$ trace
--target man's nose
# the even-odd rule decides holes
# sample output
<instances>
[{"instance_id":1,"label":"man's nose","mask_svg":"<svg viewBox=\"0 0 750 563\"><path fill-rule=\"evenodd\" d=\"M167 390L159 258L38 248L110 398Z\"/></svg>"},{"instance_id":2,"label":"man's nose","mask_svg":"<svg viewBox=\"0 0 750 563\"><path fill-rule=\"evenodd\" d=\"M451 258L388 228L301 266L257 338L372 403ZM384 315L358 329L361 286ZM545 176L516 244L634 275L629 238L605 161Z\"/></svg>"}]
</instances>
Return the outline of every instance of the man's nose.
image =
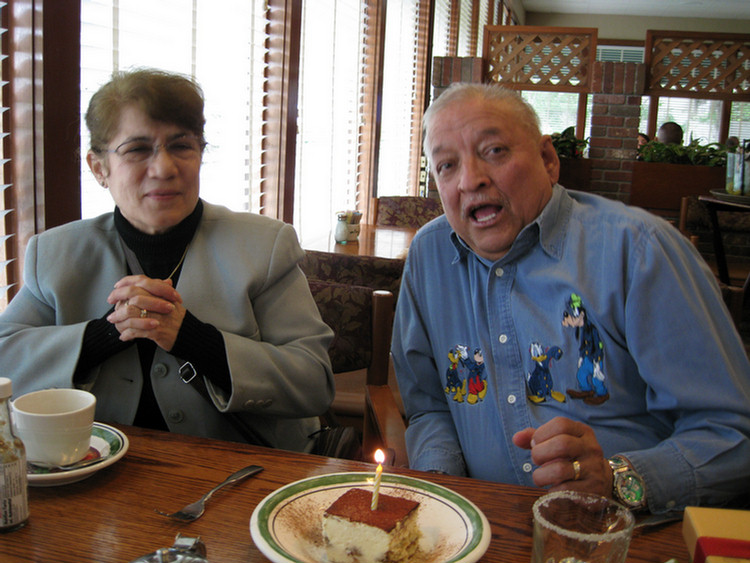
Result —
<instances>
[{"instance_id":1,"label":"man's nose","mask_svg":"<svg viewBox=\"0 0 750 563\"><path fill-rule=\"evenodd\" d=\"M471 191L485 187L489 184L489 176L486 168L486 164L480 159L476 157L464 159L461 168L461 173L459 187L462 191Z\"/></svg>"}]
</instances>

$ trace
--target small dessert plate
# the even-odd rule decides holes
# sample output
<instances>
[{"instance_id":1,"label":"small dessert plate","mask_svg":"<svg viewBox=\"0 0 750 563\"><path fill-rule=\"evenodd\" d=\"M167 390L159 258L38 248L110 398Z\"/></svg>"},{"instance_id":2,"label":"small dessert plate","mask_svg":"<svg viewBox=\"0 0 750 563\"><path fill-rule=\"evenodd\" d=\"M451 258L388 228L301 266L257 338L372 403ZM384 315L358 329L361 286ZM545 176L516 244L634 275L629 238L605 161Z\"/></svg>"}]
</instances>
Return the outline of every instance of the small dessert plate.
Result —
<instances>
[{"instance_id":1,"label":"small dessert plate","mask_svg":"<svg viewBox=\"0 0 750 563\"><path fill-rule=\"evenodd\" d=\"M55 486L69 484L85 479L102 469L111 465L124 456L128 449L129 443L128 439L124 433L106 424L94 422L89 452L81 461L64 468L52 468L27 462L27 478L30 486Z\"/></svg>"},{"instance_id":2,"label":"small dessert plate","mask_svg":"<svg viewBox=\"0 0 750 563\"><path fill-rule=\"evenodd\" d=\"M273 492L257 505L250 520L251 536L259 550L274 563L315 563L326 560L322 534L322 515L331 503L352 487L367 489L373 487L374 473L359 473L354 472L317 476L292 483ZM380 488L381 493L411 499L420 503L417 521L422 534L418 553L409 563L475 563L485 553L491 538L491 530L485 515L469 500L457 493L434 483L401 475L383 473Z\"/></svg>"}]
</instances>

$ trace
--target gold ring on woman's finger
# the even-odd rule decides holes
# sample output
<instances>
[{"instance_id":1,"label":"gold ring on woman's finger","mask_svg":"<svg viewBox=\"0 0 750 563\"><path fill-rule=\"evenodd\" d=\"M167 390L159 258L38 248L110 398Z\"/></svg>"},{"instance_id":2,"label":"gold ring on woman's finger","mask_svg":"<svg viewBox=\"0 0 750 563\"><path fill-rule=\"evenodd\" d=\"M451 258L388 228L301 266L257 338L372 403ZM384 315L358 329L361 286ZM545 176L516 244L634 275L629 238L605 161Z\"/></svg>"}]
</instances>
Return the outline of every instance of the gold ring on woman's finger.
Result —
<instances>
[{"instance_id":1,"label":"gold ring on woman's finger","mask_svg":"<svg viewBox=\"0 0 750 563\"><path fill-rule=\"evenodd\" d=\"M148 311L145 309L141 309L140 314L140 318L146 318L148 314Z\"/></svg>"},{"instance_id":2,"label":"gold ring on woman's finger","mask_svg":"<svg viewBox=\"0 0 750 563\"><path fill-rule=\"evenodd\" d=\"M573 464L574 475L574 479L572 479L576 481L579 480L581 473L581 466L578 460L573 460L572 464Z\"/></svg>"}]
</instances>

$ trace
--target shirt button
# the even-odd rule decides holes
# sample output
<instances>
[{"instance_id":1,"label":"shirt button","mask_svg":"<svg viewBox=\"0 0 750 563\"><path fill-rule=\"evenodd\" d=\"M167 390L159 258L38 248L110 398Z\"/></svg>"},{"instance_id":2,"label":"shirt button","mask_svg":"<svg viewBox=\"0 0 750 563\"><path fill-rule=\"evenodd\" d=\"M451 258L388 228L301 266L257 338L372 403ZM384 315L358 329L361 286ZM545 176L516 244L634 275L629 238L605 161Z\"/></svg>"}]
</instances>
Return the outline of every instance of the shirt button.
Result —
<instances>
[{"instance_id":1,"label":"shirt button","mask_svg":"<svg viewBox=\"0 0 750 563\"><path fill-rule=\"evenodd\" d=\"M499 336L499 342L503 344L507 342L508 338L507 335L503 334Z\"/></svg>"},{"instance_id":2,"label":"shirt button","mask_svg":"<svg viewBox=\"0 0 750 563\"><path fill-rule=\"evenodd\" d=\"M533 469L532 464L528 463L524 463L522 467L523 471L527 473L530 473L532 470Z\"/></svg>"},{"instance_id":3,"label":"shirt button","mask_svg":"<svg viewBox=\"0 0 750 563\"><path fill-rule=\"evenodd\" d=\"M496 277L502 277L504 273L503 269L499 267L497 269L496 267L495 273Z\"/></svg>"},{"instance_id":4,"label":"shirt button","mask_svg":"<svg viewBox=\"0 0 750 563\"><path fill-rule=\"evenodd\" d=\"M512 394L509 394L507 398L507 402L510 404L514 404L516 401L516 396Z\"/></svg>"},{"instance_id":5,"label":"shirt button","mask_svg":"<svg viewBox=\"0 0 750 563\"><path fill-rule=\"evenodd\" d=\"M666 503L666 508L671 509L675 507L676 505L676 501L672 500L671 500Z\"/></svg>"},{"instance_id":6,"label":"shirt button","mask_svg":"<svg viewBox=\"0 0 750 563\"><path fill-rule=\"evenodd\" d=\"M161 377L165 377L166 376L168 372L168 368L165 364L161 363L158 363L154 365L153 370L153 374L156 376Z\"/></svg>"},{"instance_id":7,"label":"shirt button","mask_svg":"<svg viewBox=\"0 0 750 563\"><path fill-rule=\"evenodd\" d=\"M168 417L169 421L176 423L182 422L184 419L184 414L181 410L175 409L168 411Z\"/></svg>"}]
</instances>

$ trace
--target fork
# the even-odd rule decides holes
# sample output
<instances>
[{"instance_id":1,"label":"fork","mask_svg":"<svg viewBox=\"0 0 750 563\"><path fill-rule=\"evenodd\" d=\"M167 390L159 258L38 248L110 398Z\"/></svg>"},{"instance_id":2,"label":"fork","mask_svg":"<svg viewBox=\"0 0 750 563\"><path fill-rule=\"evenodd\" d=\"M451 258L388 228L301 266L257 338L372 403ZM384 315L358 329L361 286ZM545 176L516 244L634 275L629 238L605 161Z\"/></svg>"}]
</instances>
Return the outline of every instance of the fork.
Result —
<instances>
[{"instance_id":1,"label":"fork","mask_svg":"<svg viewBox=\"0 0 750 563\"><path fill-rule=\"evenodd\" d=\"M225 486L235 483L258 473L263 470L263 466L251 465L239 470L228 477L222 482L209 491L201 498L197 501L184 507L184 508L173 513L167 513L154 509L159 514L181 522L191 522L201 517L204 512L206 501L217 491Z\"/></svg>"}]
</instances>

